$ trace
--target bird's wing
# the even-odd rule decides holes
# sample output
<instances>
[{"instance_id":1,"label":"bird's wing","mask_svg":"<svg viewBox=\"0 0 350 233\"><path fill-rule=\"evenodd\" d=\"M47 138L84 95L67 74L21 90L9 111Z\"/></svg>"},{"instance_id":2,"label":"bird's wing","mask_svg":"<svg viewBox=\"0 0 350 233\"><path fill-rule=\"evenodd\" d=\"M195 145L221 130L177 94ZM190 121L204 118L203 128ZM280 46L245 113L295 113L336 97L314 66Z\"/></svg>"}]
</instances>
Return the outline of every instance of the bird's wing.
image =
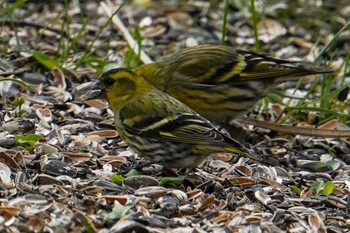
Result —
<instances>
[{"instance_id":1,"label":"bird's wing","mask_svg":"<svg viewBox=\"0 0 350 233\"><path fill-rule=\"evenodd\" d=\"M236 52L233 48L218 46L203 45L185 49L171 56L167 57L158 64L164 64L165 67L172 67L170 73L174 73L173 78L178 78L191 79L193 83L204 84L213 84L222 82L240 73L246 65L245 61Z\"/></svg>"},{"instance_id":2,"label":"bird's wing","mask_svg":"<svg viewBox=\"0 0 350 233\"><path fill-rule=\"evenodd\" d=\"M226 141L231 138L229 138L217 130L205 119L194 113L185 113L185 114L169 116L154 116L147 117L135 122L131 125L126 123L124 125L125 129L131 133L141 136L155 139L189 144L213 145L222 146L228 146L231 142Z\"/></svg>"},{"instance_id":3,"label":"bird's wing","mask_svg":"<svg viewBox=\"0 0 350 233\"><path fill-rule=\"evenodd\" d=\"M162 138L169 140L180 142L198 144L220 144L224 142L224 136L218 131L208 122L203 118L196 114L183 114L178 116L174 119L168 122L159 128L159 133Z\"/></svg>"},{"instance_id":4,"label":"bird's wing","mask_svg":"<svg viewBox=\"0 0 350 233\"><path fill-rule=\"evenodd\" d=\"M248 80L269 79L281 77L295 77L312 74L327 73L333 72L332 70L324 68L314 68L308 63L273 58L266 55L242 50L236 50L232 48L223 46L217 46L203 45L183 50L163 60L158 64L165 64L164 67L172 67L172 72L177 73L172 77L190 79L194 82L200 84L214 84L226 82L233 82L243 80Z\"/></svg>"},{"instance_id":5,"label":"bird's wing","mask_svg":"<svg viewBox=\"0 0 350 233\"><path fill-rule=\"evenodd\" d=\"M241 74L240 73L240 78L245 79L261 79L268 78L289 77L289 79L292 77L297 77L307 75L326 73L331 73L334 71L326 68L316 67L312 67L312 64L306 62L298 61L294 61L274 58L267 55L248 51L241 50L237 50L237 53L244 58L246 65Z\"/></svg>"}]
</instances>

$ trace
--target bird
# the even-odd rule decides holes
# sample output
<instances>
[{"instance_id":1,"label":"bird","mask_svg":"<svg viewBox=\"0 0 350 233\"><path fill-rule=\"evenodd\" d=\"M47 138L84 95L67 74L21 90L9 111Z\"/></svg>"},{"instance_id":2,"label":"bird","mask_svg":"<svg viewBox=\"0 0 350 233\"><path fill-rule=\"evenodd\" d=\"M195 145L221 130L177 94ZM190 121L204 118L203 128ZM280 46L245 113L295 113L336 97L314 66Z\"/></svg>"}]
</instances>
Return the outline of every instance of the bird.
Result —
<instances>
[{"instance_id":1,"label":"bird","mask_svg":"<svg viewBox=\"0 0 350 233\"><path fill-rule=\"evenodd\" d=\"M236 49L232 47L212 44L205 44L181 50L154 62L140 66L134 71L160 90L175 98L191 108L199 114L212 122L219 123L227 123L234 119L241 117L246 113L261 99L266 95L270 88L285 81L291 80L301 76L328 73L333 73L332 69L317 67L311 67L309 63L292 61L274 58L267 55L254 52Z\"/></svg>"},{"instance_id":2,"label":"bird","mask_svg":"<svg viewBox=\"0 0 350 233\"><path fill-rule=\"evenodd\" d=\"M227 152L249 157L251 152L240 143L217 129L212 123L178 100L159 90L152 85L141 76L135 72L124 68L114 68L102 74L95 86L91 88L92 97L87 94L88 98L105 98L109 104L114 114L114 125L122 140L133 150L140 155L152 162L160 164L167 168L195 168L200 164L211 154L219 152Z\"/></svg>"}]
</instances>

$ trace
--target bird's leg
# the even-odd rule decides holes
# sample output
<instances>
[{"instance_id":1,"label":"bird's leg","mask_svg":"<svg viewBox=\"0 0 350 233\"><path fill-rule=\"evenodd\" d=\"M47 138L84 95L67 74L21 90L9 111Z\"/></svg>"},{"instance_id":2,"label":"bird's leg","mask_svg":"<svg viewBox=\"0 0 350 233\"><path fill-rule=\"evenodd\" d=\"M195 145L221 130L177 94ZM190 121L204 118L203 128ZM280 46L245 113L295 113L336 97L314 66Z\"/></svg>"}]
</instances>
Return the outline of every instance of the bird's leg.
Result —
<instances>
[{"instance_id":1,"label":"bird's leg","mask_svg":"<svg viewBox=\"0 0 350 233\"><path fill-rule=\"evenodd\" d=\"M163 176L178 177L180 176L178 172L173 168L171 168L163 167L163 168L162 172Z\"/></svg>"},{"instance_id":2,"label":"bird's leg","mask_svg":"<svg viewBox=\"0 0 350 233\"><path fill-rule=\"evenodd\" d=\"M220 127L217 129L219 130L223 133L224 133L233 138L241 142L244 142L249 132L246 130L244 126L230 117L227 117L224 122L220 123Z\"/></svg>"},{"instance_id":3,"label":"bird's leg","mask_svg":"<svg viewBox=\"0 0 350 233\"><path fill-rule=\"evenodd\" d=\"M225 122L220 123L220 125L218 129L220 131L225 128L229 126L231 124L229 124L232 119L229 117L225 117L227 118L223 121Z\"/></svg>"}]
</instances>

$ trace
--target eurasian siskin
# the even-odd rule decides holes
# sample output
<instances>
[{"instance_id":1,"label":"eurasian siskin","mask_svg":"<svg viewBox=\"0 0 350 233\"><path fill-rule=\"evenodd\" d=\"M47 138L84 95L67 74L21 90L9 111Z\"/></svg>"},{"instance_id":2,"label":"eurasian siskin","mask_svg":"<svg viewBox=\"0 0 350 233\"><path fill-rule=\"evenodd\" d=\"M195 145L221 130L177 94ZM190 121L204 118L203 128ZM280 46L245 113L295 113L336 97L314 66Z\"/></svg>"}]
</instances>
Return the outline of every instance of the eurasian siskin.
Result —
<instances>
[{"instance_id":1,"label":"eurasian siskin","mask_svg":"<svg viewBox=\"0 0 350 233\"><path fill-rule=\"evenodd\" d=\"M265 55L218 45L201 45L194 47L185 49L169 56L159 61L143 65L135 71L160 90L179 100L212 122L226 122L242 115L251 109L267 92L273 85L301 76L313 74L328 73L334 72L329 69L308 67L309 64L273 58Z\"/></svg>"},{"instance_id":2,"label":"eurasian siskin","mask_svg":"<svg viewBox=\"0 0 350 233\"><path fill-rule=\"evenodd\" d=\"M185 105L176 99L157 89L150 84L138 74L123 68L117 68L104 73L99 80L98 86L109 103L115 115L115 126L120 136L127 144L131 148L136 152L149 160L163 165L170 168L192 168L197 166L209 155L216 152L230 152L242 155L248 155L250 153L240 143L220 132L207 120Z\"/></svg>"}]
</instances>

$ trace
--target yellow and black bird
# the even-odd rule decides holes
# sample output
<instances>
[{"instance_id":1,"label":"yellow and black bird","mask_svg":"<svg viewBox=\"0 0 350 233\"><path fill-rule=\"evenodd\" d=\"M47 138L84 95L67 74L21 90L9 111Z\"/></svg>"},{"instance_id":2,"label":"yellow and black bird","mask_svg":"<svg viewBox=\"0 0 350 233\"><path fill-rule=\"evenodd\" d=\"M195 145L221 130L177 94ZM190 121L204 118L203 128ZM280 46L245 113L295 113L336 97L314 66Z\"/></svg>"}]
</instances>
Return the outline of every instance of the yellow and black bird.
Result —
<instances>
[{"instance_id":1,"label":"yellow and black bird","mask_svg":"<svg viewBox=\"0 0 350 233\"><path fill-rule=\"evenodd\" d=\"M95 95L104 96L107 100L114 114L115 120L115 126L120 136L127 144L131 148L140 155L153 162L161 164L169 168L193 168L197 166L209 155L218 152L230 152L244 156L250 157L249 151L238 142L217 130L214 125L181 102L165 93L158 90L137 73L121 68L116 68L108 71L101 76L96 87L92 92ZM97 89L102 90L99 94Z\"/></svg>"},{"instance_id":2,"label":"yellow and black bird","mask_svg":"<svg viewBox=\"0 0 350 233\"><path fill-rule=\"evenodd\" d=\"M275 85L288 80L295 79L295 77L333 72L332 70L324 68L316 68L310 67L310 64L273 58L266 55L256 53L242 50L237 50L232 47L217 45L201 45L190 48L184 49L158 61L140 66L136 72L158 89L177 99L191 108L204 117L211 121L216 123L225 122L243 115L247 112L267 93L269 89Z\"/></svg>"}]
</instances>

